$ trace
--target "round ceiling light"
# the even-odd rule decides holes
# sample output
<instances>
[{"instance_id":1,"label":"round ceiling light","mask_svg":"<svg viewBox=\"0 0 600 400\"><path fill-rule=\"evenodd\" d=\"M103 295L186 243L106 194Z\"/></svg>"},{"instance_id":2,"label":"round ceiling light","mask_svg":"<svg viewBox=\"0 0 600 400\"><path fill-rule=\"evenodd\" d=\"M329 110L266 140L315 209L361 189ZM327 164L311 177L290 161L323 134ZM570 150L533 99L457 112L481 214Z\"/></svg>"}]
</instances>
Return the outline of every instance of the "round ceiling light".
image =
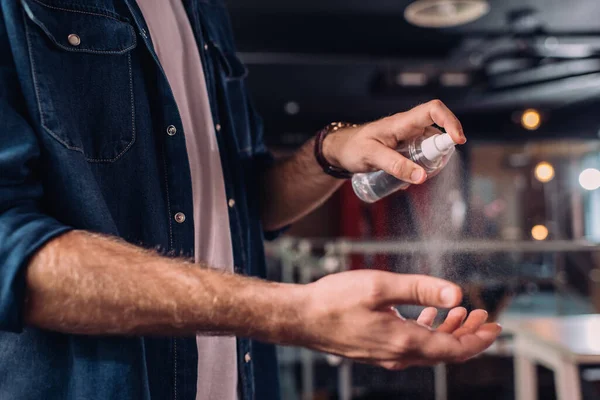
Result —
<instances>
[{"instance_id":1,"label":"round ceiling light","mask_svg":"<svg viewBox=\"0 0 600 400\"><path fill-rule=\"evenodd\" d=\"M490 7L487 0L417 0L409 5L405 10L404 15L406 20L410 23L417 26L427 28L439 28L454 27L472 22L482 17L489 12Z\"/></svg>"}]
</instances>

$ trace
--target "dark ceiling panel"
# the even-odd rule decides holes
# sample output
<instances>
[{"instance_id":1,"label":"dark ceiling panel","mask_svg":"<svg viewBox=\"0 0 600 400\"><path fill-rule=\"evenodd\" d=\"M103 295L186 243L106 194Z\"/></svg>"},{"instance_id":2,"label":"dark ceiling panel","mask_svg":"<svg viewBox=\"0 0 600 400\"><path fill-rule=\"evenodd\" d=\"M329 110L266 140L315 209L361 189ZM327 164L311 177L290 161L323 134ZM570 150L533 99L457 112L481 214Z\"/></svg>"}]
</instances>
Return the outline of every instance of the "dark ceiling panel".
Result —
<instances>
[{"instance_id":1,"label":"dark ceiling panel","mask_svg":"<svg viewBox=\"0 0 600 400\"><path fill-rule=\"evenodd\" d=\"M270 141L291 144L311 133L321 124L334 120L366 121L406 109L433 98L440 98L454 109L468 126L487 138L520 138L524 132L510 117L526 107L537 107L553 115L553 124L538 135L555 135L559 130L568 135L595 136L600 122L600 117L595 117L600 90L600 0L492 0L490 13L474 23L451 29L425 29L412 26L404 20L403 13L410 0L225 0L229 6L241 59L250 67L249 86L265 120ZM469 86L449 88L440 86L442 73L455 72L468 74ZM407 87L400 84L399 74L407 72L427 74L427 83L422 87ZM522 10L530 10L521 24L509 24L509 15ZM295 114L286 113L286 104L294 103ZM534 26L540 29L530 30L523 27Z\"/></svg>"},{"instance_id":2,"label":"dark ceiling panel","mask_svg":"<svg viewBox=\"0 0 600 400\"><path fill-rule=\"evenodd\" d=\"M345 14L333 17L322 14L311 15L302 13L284 13L278 14L269 12L258 14L232 13L232 20L236 30L238 48L244 52L279 52L380 55L401 55L405 57L421 57L431 54L445 56L460 42L461 36L450 32L443 34L435 31L413 27L398 16Z\"/></svg>"},{"instance_id":3,"label":"dark ceiling panel","mask_svg":"<svg viewBox=\"0 0 600 400\"><path fill-rule=\"evenodd\" d=\"M561 33L600 32L600 6L597 0L490 0L491 7L490 13L481 19L456 30L464 32L481 31L504 33L507 31L506 16L513 11L523 9L534 9L539 19L550 32L557 32ZM266 13L275 14L293 14L339 16L348 15L357 15L367 17L376 16L382 16L394 18L400 23L404 23L403 13L406 6L412 2L407 0L287 0L256 0L252 1L242 0L225 0L232 13L244 13L248 15L258 15Z\"/></svg>"}]
</instances>

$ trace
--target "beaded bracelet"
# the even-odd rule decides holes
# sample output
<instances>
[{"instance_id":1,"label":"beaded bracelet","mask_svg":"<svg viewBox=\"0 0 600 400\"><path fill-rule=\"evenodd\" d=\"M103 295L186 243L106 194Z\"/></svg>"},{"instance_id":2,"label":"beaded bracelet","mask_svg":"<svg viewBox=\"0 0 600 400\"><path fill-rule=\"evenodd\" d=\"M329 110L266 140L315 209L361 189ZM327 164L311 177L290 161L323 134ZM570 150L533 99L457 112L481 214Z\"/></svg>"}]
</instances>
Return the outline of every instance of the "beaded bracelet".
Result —
<instances>
[{"instance_id":1,"label":"beaded bracelet","mask_svg":"<svg viewBox=\"0 0 600 400\"><path fill-rule=\"evenodd\" d=\"M326 136L331 133L343 128L354 127L358 125L344 122L333 122L328 125L318 132L315 139L314 153L317 161L325 173L339 179L348 179L352 177L352 173L344 169L333 166L327 161L323 154L323 142Z\"/></svg>"}]
</instances>

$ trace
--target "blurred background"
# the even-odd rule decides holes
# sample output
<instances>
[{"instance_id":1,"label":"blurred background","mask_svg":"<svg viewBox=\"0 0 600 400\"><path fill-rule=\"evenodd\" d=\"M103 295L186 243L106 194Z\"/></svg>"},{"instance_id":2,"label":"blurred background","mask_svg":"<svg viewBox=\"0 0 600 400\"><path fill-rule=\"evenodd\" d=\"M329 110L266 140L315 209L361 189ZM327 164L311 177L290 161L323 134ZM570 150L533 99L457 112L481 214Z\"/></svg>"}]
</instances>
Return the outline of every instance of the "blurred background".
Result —
<instances>
[{"instance_id":1,"label":"blurred background","mask_svg":"<svg viewBox=\"0 0 600 400\"><path fill-rule=\"evenodd\" d=\"M459 116L470 142L460 148L442 173L424 185L401 192L370 205L360 202L348 184L322 207L297 224L282 239L267 244L271 279L293 282L311 282L327 274L347 269L368 268L440 276L460 283L465 291L465 308L484 308L505 327L502 339L485 354L462 365L446 365L395 372L369 367L298 349L280 348L282 394L285 400L314 399L600 399L600 324L595 315L600 309L600 156L600 5L597 0L253 0L226 0L231 14L240 57L249 70L246 80L257 108L264 118L267 143L277 156L286 157L329 121L365 122L408 109L438 97ZM419 308L403 306L400 310L406 317L418 316Z\"/></svg>"}]
</instances>

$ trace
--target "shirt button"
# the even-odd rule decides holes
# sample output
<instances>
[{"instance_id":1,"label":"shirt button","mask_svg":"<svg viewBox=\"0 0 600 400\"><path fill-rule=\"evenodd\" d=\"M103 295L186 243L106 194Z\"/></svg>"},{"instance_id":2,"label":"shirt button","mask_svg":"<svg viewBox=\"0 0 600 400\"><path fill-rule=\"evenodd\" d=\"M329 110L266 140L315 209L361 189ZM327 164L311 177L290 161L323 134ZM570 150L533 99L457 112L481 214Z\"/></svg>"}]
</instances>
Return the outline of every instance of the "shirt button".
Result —
<instances>
[{"instance_id":1,"label":"shirt button","mask_svg":"<svg viewBox=\"0 0 600 400\"><path fill-rule=\"evenodd\" d=\"M68 42L73 46L79 46L81 42L81 40L79 36L75 34L71 34L69 35L68 36Z\"/></svg>"},{"instance_id":2,"label":"shirt button","mask_svg":"<svg viewBox=\"0 0 600 400\"><path fill-rule=\"evenodd\" d=\"M245 362L248 363L252 360L251 359L250 353L246 353L244 357Z\"/></svg>"},{"instance_id":3,"label":"shirt button","mask_svg":"<svg viewBox=\"0 0 600 400\"><path fill-rule=\"evenodd\" d=\"M216 124L215 129L216 127L216 129L218 133L221 129L221 125L220 124Z\"/></svg>"},{"instance_id":4,"label":"shirt button","mask_svg":"<svg viewBox=\"0 0 600 400\"><path fill-rule=\"evenodd\" d=\"M175 214L174 218L177 223L182 223L184 222L186 218L184 213L180 212L179 212Z\"/></svg>"},{"instance_id":5,"label":"shirt button","mask_svg":"<svg viewBox=\"0 0 600 400\"><path fill-rule=\"evenodd\" d=\"M167 134L170 136L174 136L176 134L177 130L175 126L171 125L167 127Z\"/></svg>"},{"instance_id":6,"label":"shirt button","mask_svg":"<svg viewBox=\"0 0 600 400\"><path fill-rule=\"evenodd\" d=\"M229 199L228 204L229 207L232 208L235 206L235 200L233 199Z\"/></svg>"},{"instance_id":7,"label":"shirt button","mask_svg":"<svg viewBox=\"0 0 600 400\"><path fill-rule=\"evenodd\" d=\"M205 44L204 46L204 50L208 50L209 46L208 48L208 44Z\"/></svg>"}]
</instances>

